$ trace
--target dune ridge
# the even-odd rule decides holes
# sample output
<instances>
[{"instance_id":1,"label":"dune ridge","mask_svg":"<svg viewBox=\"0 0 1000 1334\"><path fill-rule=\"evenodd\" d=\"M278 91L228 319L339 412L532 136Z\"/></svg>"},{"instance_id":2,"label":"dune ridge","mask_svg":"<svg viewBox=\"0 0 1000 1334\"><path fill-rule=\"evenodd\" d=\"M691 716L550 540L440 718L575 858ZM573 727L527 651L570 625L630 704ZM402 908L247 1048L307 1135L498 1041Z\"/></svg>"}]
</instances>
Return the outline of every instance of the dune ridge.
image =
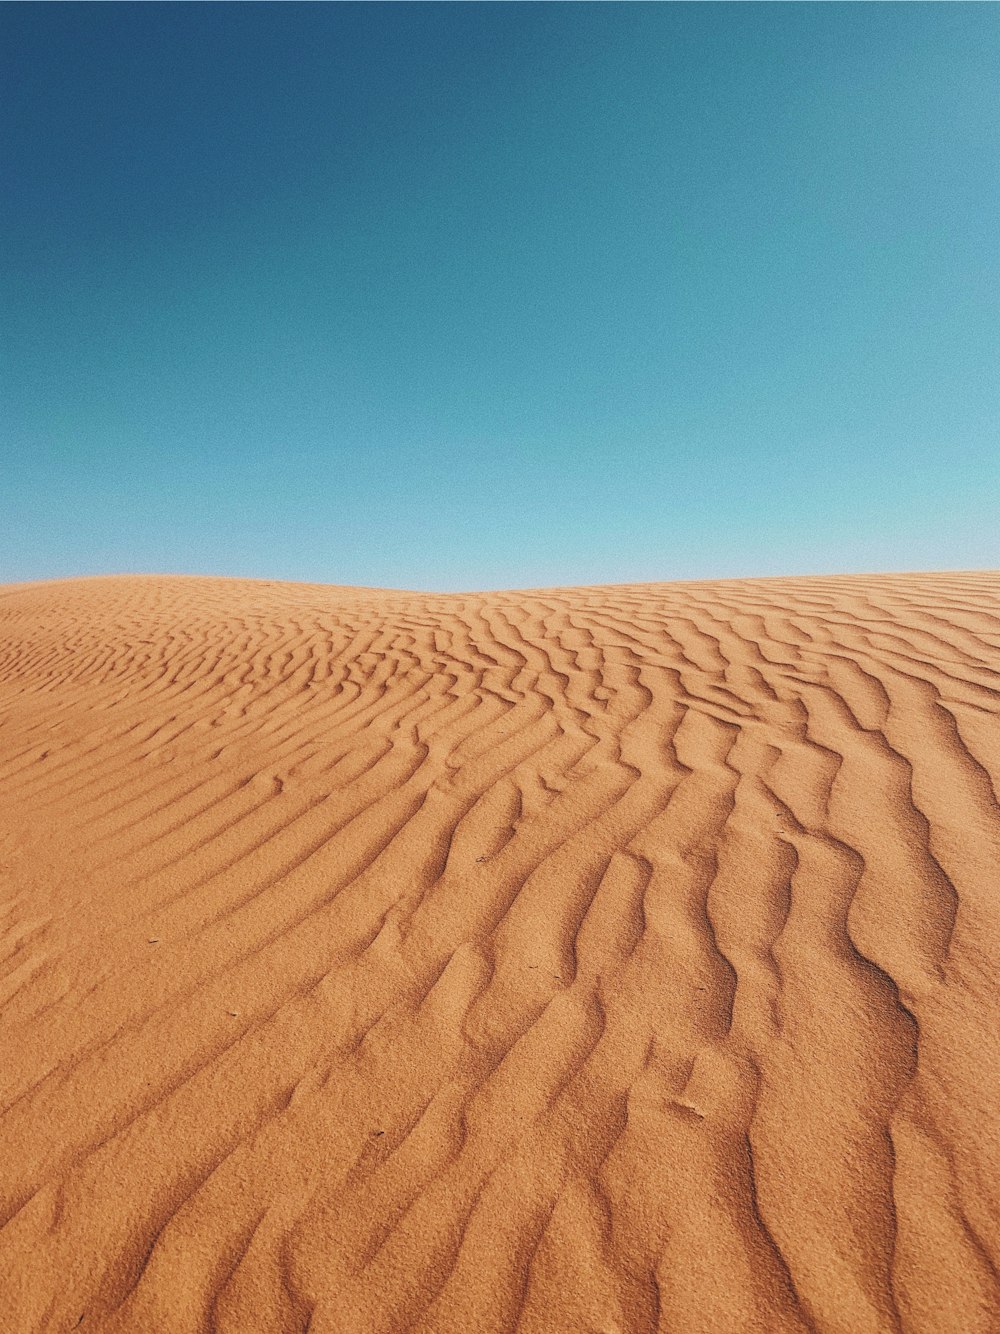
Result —
<instances>
[{"instance_id":1,"label":"dune ridge","mask_svg":"<svg viewBox=\"0 0 1000 1334\"><path fill-rule=\"evenodd\" d=\"M0 1330L195 1332L594 1331L988 1334L1000 1324L1000 574L961 573L665 584L444 595L189 577L109 577L0 588Z\"/></svg>"}]
</instances>

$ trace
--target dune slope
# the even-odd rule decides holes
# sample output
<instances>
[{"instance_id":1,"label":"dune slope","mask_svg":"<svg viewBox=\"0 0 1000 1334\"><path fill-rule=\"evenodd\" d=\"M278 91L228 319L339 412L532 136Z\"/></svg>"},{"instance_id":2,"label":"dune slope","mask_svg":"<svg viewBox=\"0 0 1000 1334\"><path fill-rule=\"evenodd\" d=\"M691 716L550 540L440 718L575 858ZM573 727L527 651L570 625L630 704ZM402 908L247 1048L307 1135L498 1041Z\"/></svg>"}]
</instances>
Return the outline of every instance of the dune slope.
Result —
<instances>
[{"instance_id":1,"label":"dune slope","mask_svg":"<svg viewBox=\"0 0 1000 1334\"><path fill-rule=\"evenodd\" d=\"M342 1334L406 1331L781 1332L998 1331L1000 1320L1000 575L960 574L595 588L447 596L209 579L130 577L0 588L0 1330Z\"/></svg>"}]
</instances>

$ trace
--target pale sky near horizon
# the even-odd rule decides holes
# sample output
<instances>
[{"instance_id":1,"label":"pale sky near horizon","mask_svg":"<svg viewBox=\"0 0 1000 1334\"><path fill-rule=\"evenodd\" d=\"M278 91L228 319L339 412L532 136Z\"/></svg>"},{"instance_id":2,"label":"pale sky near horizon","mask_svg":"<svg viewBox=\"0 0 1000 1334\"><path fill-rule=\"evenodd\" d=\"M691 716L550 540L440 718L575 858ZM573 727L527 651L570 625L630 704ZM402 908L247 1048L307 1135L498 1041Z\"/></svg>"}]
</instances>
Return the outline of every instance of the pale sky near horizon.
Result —
<instances>
[{"instance_id":1,"label":"pale sky near horizon","mask_svg":"<svg viewBox=\"0 0 1000 1334\"><path fill-rule=\"evenodd\" d=\"M3 176L0 398L0 582L118 571L210 573L442 590L782 574L1000 566L1000 8L992 5L40 4L4 4L0 53Z\"/></svg>"}]
</instances>

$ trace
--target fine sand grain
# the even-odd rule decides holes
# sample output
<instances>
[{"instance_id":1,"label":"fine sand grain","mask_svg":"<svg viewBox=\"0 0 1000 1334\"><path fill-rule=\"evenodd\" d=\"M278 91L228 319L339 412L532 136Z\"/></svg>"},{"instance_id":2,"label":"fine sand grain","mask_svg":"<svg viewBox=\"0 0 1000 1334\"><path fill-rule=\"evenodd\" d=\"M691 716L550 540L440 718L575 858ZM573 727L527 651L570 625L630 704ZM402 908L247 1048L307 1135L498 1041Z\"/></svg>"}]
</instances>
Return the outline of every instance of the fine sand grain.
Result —
<instances>
[{"instance_id":1,"label":"fine sand grain","mask_svg":"<svg viewBox=\"0 0 1000 1334\"><path fill-rule=\"evenodd\" d=\"M124 577L0 587L0 1329L5 1334L84 1329L136 1334L616 1332L997 1334L1000 1313L1000 575L976 573L647 585L450 596L219 579Z\"/></svg>"}]
</instances>

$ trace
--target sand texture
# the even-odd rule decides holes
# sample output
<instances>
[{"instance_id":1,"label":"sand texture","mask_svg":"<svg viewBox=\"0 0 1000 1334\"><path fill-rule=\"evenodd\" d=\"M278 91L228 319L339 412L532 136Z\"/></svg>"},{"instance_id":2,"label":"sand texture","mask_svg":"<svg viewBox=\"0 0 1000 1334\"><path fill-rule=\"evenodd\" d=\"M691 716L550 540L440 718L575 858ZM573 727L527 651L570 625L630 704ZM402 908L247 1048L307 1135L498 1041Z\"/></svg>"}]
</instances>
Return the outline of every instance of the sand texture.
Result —
<instances>
[{"instance_id":1,"label":"sand texture","mask_svg":"<svg viewBox=\"0 0 1000 1334\"><path fill-rule=\"evenodd\" d=\"M954 574L648 585L451 596L219 579L124 576L5 587L0 602L0 1330L159 1334L612 1332L997 1334L1000 1321L1000 575Z\"/></svg>"}]
</instances>

